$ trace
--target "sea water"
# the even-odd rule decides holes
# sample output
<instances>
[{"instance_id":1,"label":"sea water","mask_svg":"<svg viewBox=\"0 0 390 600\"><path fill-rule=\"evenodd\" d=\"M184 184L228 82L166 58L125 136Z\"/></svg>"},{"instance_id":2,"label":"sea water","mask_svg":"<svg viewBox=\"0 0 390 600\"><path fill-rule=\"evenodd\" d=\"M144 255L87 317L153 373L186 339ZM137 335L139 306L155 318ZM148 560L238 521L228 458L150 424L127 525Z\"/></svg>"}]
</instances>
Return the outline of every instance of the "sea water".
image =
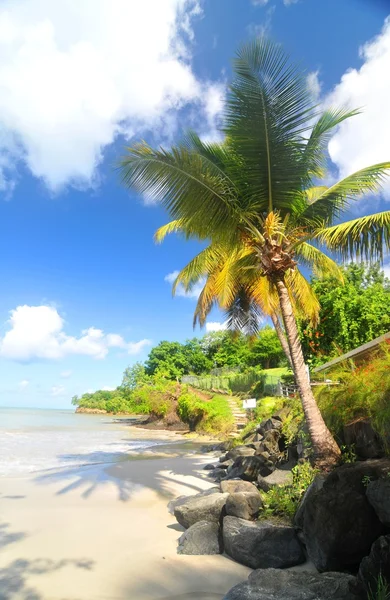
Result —
<instances>
[{"instance_id":1,"label":"sea water","mask_svg":"<svg viewBox=\"0 0 390 600\"><path fill-rule=\"evenodd\" d=\"M139 439L132 439L132 426L106 415L77 414L72 410L0 408L0 476L16 476L56 468L119 462L128 459L128 452L142 449L158 444L155 440Z\"/></svg>"}]
</instances>

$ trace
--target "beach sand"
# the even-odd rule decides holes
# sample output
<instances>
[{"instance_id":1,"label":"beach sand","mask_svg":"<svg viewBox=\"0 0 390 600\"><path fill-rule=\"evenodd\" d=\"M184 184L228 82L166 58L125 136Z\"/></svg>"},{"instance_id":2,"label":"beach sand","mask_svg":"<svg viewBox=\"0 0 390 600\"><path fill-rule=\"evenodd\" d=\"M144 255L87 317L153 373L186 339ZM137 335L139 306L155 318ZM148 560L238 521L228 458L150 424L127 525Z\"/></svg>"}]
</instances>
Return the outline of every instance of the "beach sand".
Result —
<instances>
[{"instance_id":1,"label":"beach sand","mask_svg":"<svg viewBox=\"0 0 390 600\"><path fill-rule=\"evenodd\" d=\"M207 457L188 452L185 445L169 446L169 436L165 436L168 445L125 461L109 465L103 464L49 471L25 477L8 478L0 480L0 600L15 600L221 600L229 588L247 578L249 569L223 556L181 556L176 554L177 540L183 530L166 508L168 501L176 496L194 494L213 485L200 476Z\"/></svg>"}]
</instances>

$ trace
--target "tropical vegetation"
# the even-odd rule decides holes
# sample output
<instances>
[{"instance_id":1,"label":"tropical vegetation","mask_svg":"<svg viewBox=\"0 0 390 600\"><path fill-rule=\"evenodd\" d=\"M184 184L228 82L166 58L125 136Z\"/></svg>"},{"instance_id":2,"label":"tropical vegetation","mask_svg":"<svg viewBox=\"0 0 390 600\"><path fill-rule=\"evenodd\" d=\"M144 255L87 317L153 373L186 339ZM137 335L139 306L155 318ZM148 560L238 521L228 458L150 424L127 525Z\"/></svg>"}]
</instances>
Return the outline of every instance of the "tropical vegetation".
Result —
<instances>
[{"instance_id":1,"label":"tropical vegetation","mask_svg":"<svg viewBox=\"0 0 390 600\"><path fill-rule=\"evenodd\" d=\"M179 273L175 285L181 283L188 290L204 276L206 283L198 301L194 321L203 324L215 303L227 312L229 320L247 331L255 329L261 314L270 314L283 342L282 321L288 345L287 353L291 361L317 463L329 467L340 459L340 450L325 423L311 389L299 336L297 317L305 315L315 323L319 310L318 301L301 268L306 267L319 277L330 274L342 280L343 273L325 251L337 252L345 257L381 258L384 247L390 247L390 210L340 223L340 216L347 211L351 203L366 193L376 193L390 169L390 162L369 166L328 186L324 181L327 160L326 149L331 135L340 123L358 114L357 110L331 109L320 111L308 88L305 74L291 64L281 47L261 37L241 47L234 62L234 78L230 86L226 102L222 142L205 143L194 133L189 133L183 141L169 150L154 149L145 143L136 144L128 149L120 164L124 185L160 200L173 220L157 232L157 239L162 240L169 232L181 232L185 237L209 241L208 245Z\"/></svg>"},{"instance_id":2,"label":"tropical vegetation","mask_svg":"<svg viewBox=\"0 0 390 600\"><path fill-rule=\"evenodd\" d=\"M301 321L301 339L306 362L313 366L325 363L335 357L348 352L390 331L390 280L385 277L378 264L367 266L363 264L352 263L343 269L343 282L330 275L320 279L315 277L312 282L312 287L320 304L319 318L316 324L305 321Z\"/></svg>"}]
</instances>

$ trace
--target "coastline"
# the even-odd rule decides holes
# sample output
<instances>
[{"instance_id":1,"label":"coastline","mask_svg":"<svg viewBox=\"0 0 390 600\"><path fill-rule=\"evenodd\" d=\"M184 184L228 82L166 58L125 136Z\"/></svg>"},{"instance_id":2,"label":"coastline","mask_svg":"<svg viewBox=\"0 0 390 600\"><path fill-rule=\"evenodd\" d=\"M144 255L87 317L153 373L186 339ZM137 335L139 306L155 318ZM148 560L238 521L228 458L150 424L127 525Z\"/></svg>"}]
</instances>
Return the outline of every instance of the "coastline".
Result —
<instances>
[{"instance_id":1,"label":"coastline","mask_svg":"<svg viewBox=\"0 0 390 600\"><path fill-rule=\"evenodd\" d=\"M156 440L159 445L128 453L118 462L54 469L25 476L2 478L1 486L0 598L6 600L19 598L86 600L120 599L149 600L220 600L233 585L246 579L249 569L223 556L185 556L176 554L177 540L182 530L167 509L167 503L176 496L194 494L215 485L202 476L202 466L211 458L199 453L200 447L205 440L190 440L176 433L133 428L134 437Z\"/></svg>"}]
</instances>

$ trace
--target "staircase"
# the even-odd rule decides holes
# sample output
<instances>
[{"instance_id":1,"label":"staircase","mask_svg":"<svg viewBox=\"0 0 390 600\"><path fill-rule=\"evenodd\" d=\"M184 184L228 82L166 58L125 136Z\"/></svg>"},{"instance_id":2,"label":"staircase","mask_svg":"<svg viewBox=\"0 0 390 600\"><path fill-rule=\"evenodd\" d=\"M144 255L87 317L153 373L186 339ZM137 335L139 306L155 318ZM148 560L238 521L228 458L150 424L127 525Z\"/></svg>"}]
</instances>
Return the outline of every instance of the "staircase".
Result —
<instances>
[{"instance_id":1,"label":"staircase","mask_svg":"<svg viewBox=\"0 0 390 600\"><path fill-rule=\"evenodd\" d=\"M240 435L237 433L246 426L248 422L246 411L240 407L235 399L229 397L227 400L235 421L235 432L232 437Z\"/></svg>"}]
</instances>

